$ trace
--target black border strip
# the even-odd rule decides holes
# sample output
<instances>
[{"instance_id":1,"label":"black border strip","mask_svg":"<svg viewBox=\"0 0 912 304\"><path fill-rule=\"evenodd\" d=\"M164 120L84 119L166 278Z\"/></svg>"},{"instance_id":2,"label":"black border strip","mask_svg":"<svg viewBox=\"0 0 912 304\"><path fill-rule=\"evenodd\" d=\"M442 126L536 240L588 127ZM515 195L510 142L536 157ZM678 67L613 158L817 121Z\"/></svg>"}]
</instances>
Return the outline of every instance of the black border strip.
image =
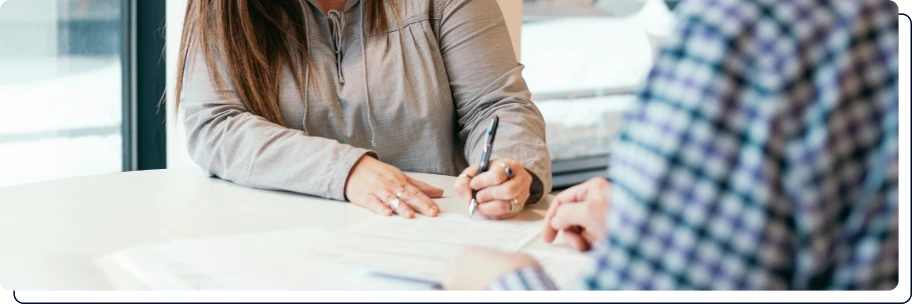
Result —
<instances>
[{"instance_id":1,"label":"black border strip","mask_svg":"<svg viewBox=\"0 0 912 304\"><path fill-rule=\"evenodd\" d=\"M902 276L901 289L897 290L901 295L905 296L903 303L909 303L912 299L912 295L910 295L909 268L909 255L910 253L908 245L910 244L908 231L904 231L906 227L909 227L909 208L904 206L903 223L904 242L902 251L903 255ZM905 1L899 0L897 6L900 11L899 15L902 17L896 22L899 22L900 33L903 37L902 41L904 45L902 46L900 54L903 59L902 65L908 65L909 58L904 51L908 49L909 37L909 15L906 14ZM909 102L909 95L904 92L909 86L909 80L905 78L905 71L900 69L900 81L902 82L900 95L902 99L900 106L900 112L903 117L902 124L900 127L901 133L905 129L906 113L902 110L904 105ZM900 190L900 195L903 195L902 202L906 202L906 193ZM905 140L905 136L900 136L903 140L900 145L906 146ZM903 158L900 162L905 166L905 159ZM904 178L899 182L905 182ZM902 158L905 154L900 153Z\"/></svg>"},{"instance_id":2,"label":"black border strip","mask_svg":"<svg viewBox=\"0 0 912 304\"><path fill-rule=\"evenodd\" d=\"M534 292L514 292L509 295L536 296L538 297L500 297L489 302L512 303L548 302L564 303L571 299L575 302L616 303L690 302L705 303L729 303L733 302L746 303L776 303L780 304L795 303L909 303L900 297L864 296L825 296L822 292L812 293L797 293L787 296L740 296L712 296L720 293L676 293L672 295L664 294L657 296L649 296L655 293L610 293L602 294L588 292L584 294L578 293L566 293L580 296L568 298L563 297L556 301L550 296L557 296L557 293ZM377 303L423 303L427 301L426 297L405 296L383 297L359 297L365 301L352 301L355 297L343 296L296 297L258 297L250 296L228 297L177 297L173 296L155 297L148 296L132 297L49 297L16 295L8 298L8 304L75 303L349 303L354 302ZM433 299L433 303L460 303L469 301L478 302L475 296L459 297L465 294L436 291L421 293L426 296L456 296ZM486 293L487 296L503 296L503 293Z\"/></svg>"}]
</instances>

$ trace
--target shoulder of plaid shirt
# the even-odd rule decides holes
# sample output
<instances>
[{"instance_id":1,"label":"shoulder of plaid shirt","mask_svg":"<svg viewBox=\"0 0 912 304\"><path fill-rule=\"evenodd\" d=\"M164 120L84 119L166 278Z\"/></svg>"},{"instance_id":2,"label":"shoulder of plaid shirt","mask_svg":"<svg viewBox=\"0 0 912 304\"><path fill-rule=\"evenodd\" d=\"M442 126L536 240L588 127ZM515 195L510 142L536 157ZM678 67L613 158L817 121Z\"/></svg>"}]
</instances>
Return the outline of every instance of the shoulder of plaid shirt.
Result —
<instances>
[{"instance_id":1,"label":"shoulder of plaid shirt","mask_svg":"<svg viewBox=\"0 0 912 304\"><path fill-rule=\"evenodd\" d=\"M578 289L722 289L812 289L893 289L898 282L897 220L898 86L897 52L898 10L891 0L831 1L804 0L788 1L693 0L682 3L677 12L679 23L675 36L661 53L613 151L609 175L614 187L609 215L607 239L592 252L597 265L579 284ZM554 285L540 269L527 268L502 276L489 289L554 289Z\"/></svg>"}]
</instances>

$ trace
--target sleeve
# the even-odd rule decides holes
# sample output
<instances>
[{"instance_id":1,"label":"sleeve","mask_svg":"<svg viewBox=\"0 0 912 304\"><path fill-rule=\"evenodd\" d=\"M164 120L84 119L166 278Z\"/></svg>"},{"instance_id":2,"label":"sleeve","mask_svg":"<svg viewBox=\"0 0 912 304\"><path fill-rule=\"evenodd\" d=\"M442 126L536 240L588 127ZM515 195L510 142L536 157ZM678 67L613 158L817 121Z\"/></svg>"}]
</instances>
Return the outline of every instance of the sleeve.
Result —
<instances>
[{"instance_id":1,"label":"sleeve","mask_svg":"<svg viewBox=\"0 0 912 304\"><path fill-rule=\"evenodd\" d=\"M685 289L739 290L754 289L848 289L888 282L896 287L890 277L872 277L866 270L894 264L889 259L897 253L889 235L889 216L896 216L895 201L886 199L895 185L884 181L890 157L878 158L878 151L897 151L887 141L895 136L882 130L895 130L895 125L879 128L878 122L886 122L896 90L895 65L888 63L895 55L895 4L888 1L856 2L846 6L825 4L815 6L826 16L844 15L849 24L801 23L824 34L795 37L778 33L779 16L766 14L729 23L728 12L760 8L778 12L796 7L791 1L762 4L747 1L712 5L703 0L684 3L677 10L680 26L653 69L635 109L630 112L612 155L610 174L613 186L606 245L600 250L598 268L585 282L592 289L680 290ZM790 50L803 49L809 53L832 52L833 57L793 56ZM867 136L849 136L844 121L853 121ZM832 223L863 222L849 219L869 219L868 224L853 226ZM866 48L883 60L871 60L860 52ZM848 253L862 244L865 253ZM860 196L870 185L869 197ZM861 71L879 71L879 77Z\"/></svg>"},{"instance_id":2,"label":"sleeve","mask_svg":"<svg viewBox=\"0 0 912 304\"><path fill-rule=\"evenodd\" d=\"M503 276L498 280L492 283L487 289L493 291L518 290L521 291L557 290L556 286L548 276L544 272L542 269L534 267L527 268L523 268Z\"/></svg>"},{"instance_id":3,"label":"sleeve","mask_svg":"<svg viewBox=\"0 0 912 304\"><path fill-rule=\"evenodd\" d=\"M743 139L748 124L762 129L766 121L742 119L743 112L757 111L749 101L753 93L743 81L754 81L747 78L751 53L734 42L738 38L714 25L719 20L705 20L702 11L721 10L725 7L700 7L701 0L678 9L678 29L660 54L635 104L629 111L610 158L609 178L612 182L611 205L606 224L606 240L593 251L599 262L582 283L586 289L616 290L742 289L756 279L758 252L765 252L760 240L754 238L765 223L763 206L742 193L755 189L768 189L759 181L749 181L756 171L736 160L743 155L762 157L757 150L743 150L738 140ZM744 145L749 149L755 149L755 145Z\"/></svg>"},{"instance_id":4,"label":"sleeve","mask_svg":"<svg viewBox=\"0 0 912 304\"><path fill-rule=\"evenodd\" d=\"M495 114L500 116L500 123L492 157L516 159L533 175L532 193L529 202L535 203L546 193L551 191L551 161L545 138L545 123L543 117L531 100L531 94L521 74L524 67L517 61L503 16L496 1L450 0L441 0L443 8L441 12L439 35L441 53L446 67L458 116L459 136L465 143L465 154L469 163L480 163L486 127Z\"/></svg>"},{"instance_id":5,"label":"sleeve","mask_svg":"<svg viewBox=\"0 0 912 304\"><path fill-rule=\"evenodd\" d=\"M244 186L261 189L288 191L339 200L345 200L344 190L348 175L356 162L363 156L374 152L339 143L334 140L306 135L302 131L286 128L268 121L261 117L250 113L238 95L222 58L215 57L216 67L225 91L217 91L204 54L198 47L188 61L181 102L184 111L189 154L198 165L211 174ZM218 56L218 52L212 51L213 56Z\"/></svg>"}]
</instances>

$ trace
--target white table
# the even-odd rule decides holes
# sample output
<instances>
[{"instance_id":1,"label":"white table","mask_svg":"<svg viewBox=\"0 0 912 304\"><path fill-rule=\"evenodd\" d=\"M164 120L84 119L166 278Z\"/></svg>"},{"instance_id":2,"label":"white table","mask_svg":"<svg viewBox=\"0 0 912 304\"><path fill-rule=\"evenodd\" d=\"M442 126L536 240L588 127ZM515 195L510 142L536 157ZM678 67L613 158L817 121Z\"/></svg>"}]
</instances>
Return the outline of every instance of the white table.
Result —
<instances>
[{"instance_id":1,"label":"white table","mask_svg":"<svg viewBox=\"0 0 912 304\"><path fill-rule=\"evenodd\" d=\"M198 238L303 228L324 228L331 231L343 228L372 216L368 211L350 204L290 193L251 189L211 177L198 169L184 169L121 173L53 181L0 189L0 239L5 244L0 256L0 283L7 289L32 290L87 290L144 289L100 269L94 261L99 257L138 245L177 239ZM321 289L383 289L408 288L381 283L365 283L361 285L346 285L341 277L335 281L322 274L302 274L302 280L318 283ZM418 174L412 176L446 190L444 197L456 196L452 189L453 177ZM466 212L464 205L440 202L442 212ZM548 199L526 210L540 216L546 212ZM530 244L530 248L548 248L539 240Z\"/></svg>"}]
</instances>

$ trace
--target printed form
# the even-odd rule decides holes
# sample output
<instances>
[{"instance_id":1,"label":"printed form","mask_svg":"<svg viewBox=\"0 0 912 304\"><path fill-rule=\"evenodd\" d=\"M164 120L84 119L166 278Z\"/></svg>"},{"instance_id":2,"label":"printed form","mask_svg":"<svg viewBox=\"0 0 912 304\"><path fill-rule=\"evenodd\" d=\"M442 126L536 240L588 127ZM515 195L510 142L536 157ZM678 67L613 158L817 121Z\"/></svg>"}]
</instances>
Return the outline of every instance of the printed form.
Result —
<instances>
[{"instance_id":1,"label":"printed form","mask_svg":"<svg viewBox=\"0 0 912 304\"><path fill-rule=\"evenodd\" d=\"M405 219L398 217L375 217L341 230L332 232L320 229L298 229L197 239L179 240L144 245L124 250L108 256L104 260L134 278L148 289L185 290L322 290L351 289L367 290L412 289L432 288L439 282L448 262L466 246L476 246L508 251L520 251L541 233L541 220L527 220L493 221L477 218L469 219L463 214L449 213L435 218L419 217L415 219ZM539 259L550 274L567 274L555 278L559 286L564 286L579 274L578 270L569 271L568 262L577 266L577 260L540 252L528 252ZM385 280L384 277L397 278L401 280Z\"/></svg>"},{"instance_id":2,"label":"printed form","mask_svg":"<svg viewBox=\"0 0 912 304\"><path fill-rule=\"evenodd\" d=\"M300 274L318 271L327 271L328 264L326 259L319 259L317 247L325 244L325 238L331 233L322 229L293 229L288 230L162 242L134 247L97 259L99 266L118 275L122 272L139 281L140 289L165 290L267 290L302 289ZM320 286L306 281L310 286Z\"/></svg>"},{"instance_id":3,"label":"printed form","mask_svg":"<svg viewBox=\"0 0 912 304\"><path fill-rule=\"evenodd\" d=\"M470 246L483 247L508 251L518 251L541 233L541 222L516 220L506 221L494 221L468 218L464 215L450 213L434 218L419 217L415 219L405 219L396 217L376 218L351 226L338 232L334 238L332 253L339 261L361 265L375 272L386 275L438 283L448 262L465 247Z\"/></svg>"}]
</instances>

